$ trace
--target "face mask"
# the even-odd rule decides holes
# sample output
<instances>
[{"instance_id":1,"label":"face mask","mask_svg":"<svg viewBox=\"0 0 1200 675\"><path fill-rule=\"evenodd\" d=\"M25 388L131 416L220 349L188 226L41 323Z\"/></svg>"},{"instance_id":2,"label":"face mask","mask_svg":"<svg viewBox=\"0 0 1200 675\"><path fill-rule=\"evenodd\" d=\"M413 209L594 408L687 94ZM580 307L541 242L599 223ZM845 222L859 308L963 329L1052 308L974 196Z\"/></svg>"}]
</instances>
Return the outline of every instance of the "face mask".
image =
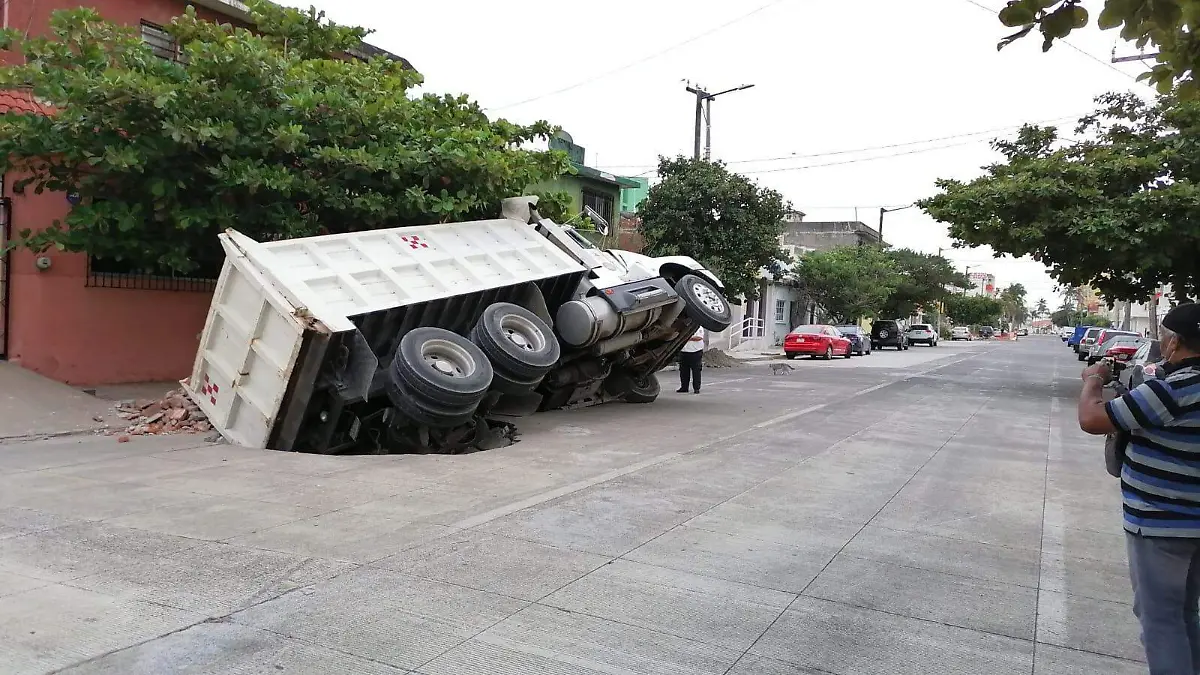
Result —
<instances>
[{"instance_id":1,"label":"face mask","mask_svg":"<svg viewBox=\"0 0 1200 675\"><path fill-rule=\"evenodd\" d=\"M1169 340L1169 351L1165 345L1162 351L1164 360L1168 362L1172 362L1178 349L1178 337L1172 336ZM1167 343L1167 340L1163 341Z\"/></svg>"}]
</instances>

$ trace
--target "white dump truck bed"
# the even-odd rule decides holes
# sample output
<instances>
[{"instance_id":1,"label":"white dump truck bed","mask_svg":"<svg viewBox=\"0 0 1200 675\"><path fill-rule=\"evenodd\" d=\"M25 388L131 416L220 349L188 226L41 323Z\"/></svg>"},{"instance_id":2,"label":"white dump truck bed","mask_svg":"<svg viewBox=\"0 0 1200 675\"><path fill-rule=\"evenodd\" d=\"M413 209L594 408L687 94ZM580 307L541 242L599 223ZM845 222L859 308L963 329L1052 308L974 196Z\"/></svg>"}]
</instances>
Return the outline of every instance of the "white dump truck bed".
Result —
<instances>
[{"instance_id":1,"label":"white dump truck bed","mask_svg":"<svg viewBox=\"0 0 1200 675\"><path fill-rule=\"evenodd\" d=\"M227 255L208 315L194 367L185 388L227 440L247 446L265 448L293 382L307 334L355 332L355 318L400 307L585 272L585 268L526 223L509 219L492 220L388 229L259 243L233 230L220 236Z\"/></svg>"}]
</instances>

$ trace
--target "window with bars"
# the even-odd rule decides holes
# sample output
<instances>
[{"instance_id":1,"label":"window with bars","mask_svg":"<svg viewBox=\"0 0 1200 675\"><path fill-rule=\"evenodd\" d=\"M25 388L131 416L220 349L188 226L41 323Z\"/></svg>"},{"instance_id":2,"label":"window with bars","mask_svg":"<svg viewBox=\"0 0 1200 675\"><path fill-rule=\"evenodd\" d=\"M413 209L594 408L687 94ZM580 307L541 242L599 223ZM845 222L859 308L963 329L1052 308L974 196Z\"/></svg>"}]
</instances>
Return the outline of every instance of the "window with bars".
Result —
<instances>
[{"instance_id":1,"label":"window with bars","mask_svg":"<svg viewBox=\"0 0 1200 675\"><path fill-rule=\"evenodd\" d=\"M174 37L169 34L163 26L143 20L141 24L141 37L144 43L148 45L155 56L170 61L186 64L188 58Z\"/></svg>"},{"instance_id":2,"label":"window with bars","mask_svg":"<svg viewBox=\"0 0 1200 675\"><path fill-rule=\"evenodd\" d=\"M776 299L775 304L775 315L774 319L775 323L787 323L787 300Z\"/></svg>"},{"instance_id":3,"label":"window with bars","mask_svg":"<svg viewBox=\"0 0 1200 675\"><path fill-rule=\"evenodd\" d=\"M584 207L589 207L602 216L611 226L615 226L614 219L614 207L615 201L614 196L586 190L582 190L582 199Z\"/></svg>"}]
</instances>

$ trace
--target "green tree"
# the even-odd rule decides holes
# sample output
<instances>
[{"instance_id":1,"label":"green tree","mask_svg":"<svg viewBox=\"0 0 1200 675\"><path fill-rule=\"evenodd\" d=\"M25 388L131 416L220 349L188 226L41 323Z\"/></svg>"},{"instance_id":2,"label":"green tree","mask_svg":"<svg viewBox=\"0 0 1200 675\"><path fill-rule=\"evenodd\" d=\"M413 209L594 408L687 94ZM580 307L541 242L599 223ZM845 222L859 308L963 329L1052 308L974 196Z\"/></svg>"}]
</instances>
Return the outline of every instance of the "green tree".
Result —
<instances>
[{"instance_id":1,"label":"green tree","mask_svg":"<svg viewBox=\"0 0 1200 675\"><path fill-rule=\"evenodd\" d=\"M1037 303L1032 313L1032 316L1039 319L1048 316L1050 313L1049 307L1045 298L1040 298Z\"/></svg>"},{"instance_id":2,"label":"green tree","mask_svg":"<svg viewBox=\"0 0 1200 675\"><path fill-rule=\"evenodd\" d=\"M1087 26L1095 13L1097 25L1103 30L1120 28L1120 36L1140 48L1151 45L1157 49L1157 65L1137 78L1155 84L1161 93L1167 93L1178 81L1180 90L1191 96L1198 90L1193 74L1200 66L1200 39L1196 32L1200 25L1200 0L1010 0L999 12L999 20L1005 26L1019 29L998 42L998 49L1026 36L1036 28L1043 38L1042 51L1048 51L1056 40L1068 37L1073 31Z\"/></svg>"},{"instance_id":3,"label":"green tree","mask_svg":"<svg viewBox=\"0 0 1200 675\"><path fill-rule=\"evenodd\" d=\"M0 168L27 175L13 189L75 193L80 202L65 219L39 232L18 232L15 243L40 250L50 246L126 261L144 268L188 272L205 256L221 258L215 235L231 226L255 238L293 237L482 217L498 213L500 200L563 172L568 165L562 153L525 151L520 147L553 131L545 121L526 126L490 119L467 96L411 95L421 75L387 59L358 60L344 55L360 44L366 30L329 24L317 11L302 12L259 0L248 0L257 32L198 20L192 7L166 28L180 48L179 62L156 57L133 30L104 20L90 8L54 12L48 37L28 37L12 29L0 33L0 47L17 52L16 65L0 67L0 89L24 88L55 109L51 116L8 114L0 118Z\"/></svg>"},{"instance_id":4,"label":"green tree","mask_svg":"<svg viewBox=\"0 0 1200 675\"><path fill-rule=\"evenodd\" d=\"M967 289L971 285L968 277L954 269L953 264L944 257L919 252L908 249L888 250L889 255L900 277L895 289L881 309L880 316L901 317L913 316L919 308L928 313L933 312L938 305L956 289Z\"/></svg>"},{"instance_id":5,"label":"green tree","mask_svg":"<svg viewBox=\"0 0 1200 675\"><path fill-rule=\"evenodd\" d=\"M1150 104L1132 94L1099 96L1100 110L1081 120L1077 132L1094 138L1056 149L1057 131L1052 127L1025 126L1014 140L993 143L1006 159L986 167L984 176L965 182L946 178L937 182L940 193L918 203L928 214L949 225L950 234L968 247L988 245L997 251L1019 257L1028 255L1050 267L1052 275L1065 287L1091 286L1112 300L1142 300L1163 284L1171 283L1177 295L1194 296L1200 283L1200 175L1200 101L1165 97Z\"/></svg>"},{"instance_id":6,"label":"green tree","mask_svg":"<svg viewBox=\"0 0 1200 675\"><path fill-rule=\"evenodd\" d=\"M1003 307L1003 316L1011 328L1024 323L1029 318L1029 311L1026 304L1027 291L1022 284L1016 283L1009 286L1002 291L999 297Z\"/></svg>"},{"instance_id":7,"label":"green tree","mask_svg":"<svg viewBox=\"0 0 1200 675\"><path fill-rule=\"evenodd\" d=\"M998 299L986 296L954 295L947 298L945 302L946 314L958 325L993 325L997 324L1004 310L1003 303Z\"/></svg>"},{"instance_id":8,"label":"green tree","mask_svg":"<svg viewBox=\"0 0 1200 675\"><path fill-rule=\"evenodd\" d=\"M1086 311L1077 311L1070 309L1061 309L1051 313L1051 318L1055 326L1078 326L1082 325L1093 326L1107 327L1111 326L1111 322L1108 318L1101 315L1094 315L1090 314Z\"/></svg>"},{"instance_id":9,"label":"green tree","mask_svg":"<svg viewBox=\"0 0 1200 675\"><path fill-rule=\"evenodd\" d=\"M730 298L756 296L762 269L779 275L788 257L778 246L783 227L783 218L790 207L778 192L760 187L746 177L731 172L721 163L679 157L674 159L660 158L658 171L661 181L651 188L638 210L648 253L652 255L686 255L696 258L720 277Z\"/></svg>"},{"instance_id":10,"label":"green tree","mask_svg":"<svg viewBox=\"0 0 1200 675\"><path fill-rule=\"evenodd\" d=\"M826 251L816 251L805 254L799 260L793 281L796 286L823 309L835 321L841 323L853 323L865 318L878 316L902 280L893 257L887 252L875 246L845 246Z\"/></svg>"}]
</instances>

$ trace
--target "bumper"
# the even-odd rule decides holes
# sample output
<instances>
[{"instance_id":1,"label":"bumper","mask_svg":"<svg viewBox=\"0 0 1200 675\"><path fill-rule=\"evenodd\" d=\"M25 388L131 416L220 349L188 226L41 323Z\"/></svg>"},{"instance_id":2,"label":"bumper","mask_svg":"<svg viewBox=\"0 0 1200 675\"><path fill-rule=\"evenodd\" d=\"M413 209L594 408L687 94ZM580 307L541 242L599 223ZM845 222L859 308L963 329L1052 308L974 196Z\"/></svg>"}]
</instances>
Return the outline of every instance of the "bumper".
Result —
<instances>
[{"instance_id":1,"label":"bumper","mask_svg":"<svg viewBox=\"0 0 1200 675\"><path fill-rule=\"evenodd\" d=\"M825 353L826 347L819 343L792 343L784 345L784 354L810 355L821 355Z\"/></svg>"}]
</instances>

